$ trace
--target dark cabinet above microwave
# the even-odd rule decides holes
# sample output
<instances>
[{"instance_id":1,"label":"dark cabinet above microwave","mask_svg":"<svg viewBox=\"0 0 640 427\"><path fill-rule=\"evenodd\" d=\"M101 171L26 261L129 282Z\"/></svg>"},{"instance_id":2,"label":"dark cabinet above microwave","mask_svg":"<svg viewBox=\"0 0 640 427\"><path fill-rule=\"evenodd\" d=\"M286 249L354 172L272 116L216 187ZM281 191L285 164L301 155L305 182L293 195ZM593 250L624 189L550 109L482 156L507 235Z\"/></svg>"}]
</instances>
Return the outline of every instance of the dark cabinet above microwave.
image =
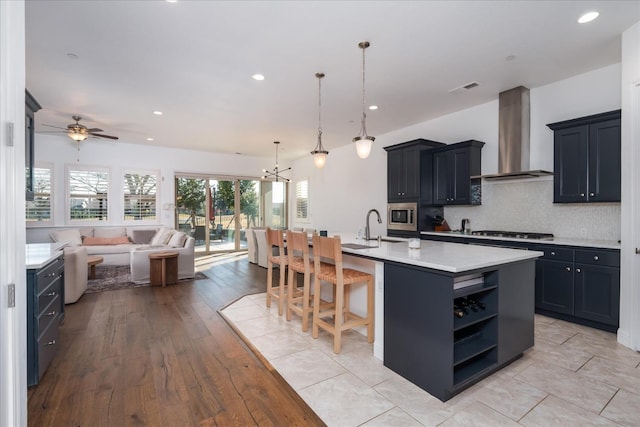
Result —
<instances>
[{"instance_id":1,"label":"dark cabinet above microwave","mask_svg":"<svg viewBox=\"0 0 640 427\"><path fill-rule=\"evenodd\" d=\"M554 131L554 203L620 202L621 192L621 110L608 112L550 124L546 125Z\"/></svg>"},{"instance_id":2,"label":"dark cabinet above microwave","mask_svg":"<svg viewBox=\"0 0 640 427\"><path fill-rule=\"evenodd\" d=\"M421 152L432 148L445 146L445 144L434 141L423 139L422 138L383 148L387 151L388 202L410 201L417 202L420 196L420 187L421 167L420 160Z\"/></svg>"},{"instance_id":3,"label":"dark cabinet above microwave","mask_svg":"<svg viewBox=\"0 0 640 427\"><path fill-rule=\"evenodd\" d=\"M480 191L479 192L480 178L473 179L470 177L480 175L481 171L481 152L484 142L471 140L449 145L444 148L440 148L432 151L433 163L433 205L474 205L481 204Z\"/></svg>"}]
</instances>

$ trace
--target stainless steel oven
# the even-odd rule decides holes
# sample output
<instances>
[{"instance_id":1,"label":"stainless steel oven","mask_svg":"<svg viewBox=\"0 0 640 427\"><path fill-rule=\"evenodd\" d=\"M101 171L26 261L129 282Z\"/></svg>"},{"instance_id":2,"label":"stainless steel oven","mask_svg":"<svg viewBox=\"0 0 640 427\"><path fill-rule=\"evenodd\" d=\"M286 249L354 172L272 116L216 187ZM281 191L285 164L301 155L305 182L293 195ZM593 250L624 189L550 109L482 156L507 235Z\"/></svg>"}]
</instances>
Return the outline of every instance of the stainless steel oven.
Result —
<instances>
[{"instance_id":1,"label":"stainless steel oven","mask_svg":"<svg viewBox=\"0 0 640 427\"><path fill-rule=\"evenodd\" d=\"M417 222L417 203L389 203L387 215L388 223L387 227L389 230L412 231L418 231Z\"/></svg>"}]
</instances>

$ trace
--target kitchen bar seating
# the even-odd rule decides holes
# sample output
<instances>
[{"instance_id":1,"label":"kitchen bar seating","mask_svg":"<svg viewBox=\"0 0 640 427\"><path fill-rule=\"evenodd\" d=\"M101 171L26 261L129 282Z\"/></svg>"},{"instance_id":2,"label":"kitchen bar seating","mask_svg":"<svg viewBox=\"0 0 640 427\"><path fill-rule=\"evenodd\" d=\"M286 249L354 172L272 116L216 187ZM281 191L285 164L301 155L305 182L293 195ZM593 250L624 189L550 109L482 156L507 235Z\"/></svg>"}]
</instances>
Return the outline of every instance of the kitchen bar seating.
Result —
<instances>
[{"instance_id":1,"label":"kitchen bar seating","mask_svg":"<svg viewBox=\"0 0 640 427\"><path fill-rule=\"evenodd\" d=\"M282 230L267 228L266 231L267 265L268 263L267 278L266 307L270 307L272 297L278 301L278 314L282 316L286 301L286 281L285 279L287 266L289 261L285 252L284 239L284 235ZM279 268L279 283L277 287L273 287L273 269L275 265ZM274 256L273 251L274 246L278 248L278 254Z\"/></svg>"},{"instance_id":2,"label":"kitchen bar seating","mask_svg":"<svg viewBox=\"0 0 640 427\"><path fill-rule=\"evenodd\" d=\"M286 320L290 321L292 312L302 317L302 331L307 332L309 325L309 318L312 312L310 289L311 276L314 272L314 266L313 261L310 256L308 237L306 232L287 231L286 238L289 271L288 272L288 291ZM304 275L303 284L302 288L298 287L297 276L296 272Z\"/></svg>"},{"instance_id":3,"label":"kitchen bar seating","mask_svg":"<svg viewBox=\"0 0 640 427\"><path fill-rule=\"evenodd\" d=\"M341 240L339 236L329 237L323 237L313 234L314 271L314 296L312 338L318 338L319 327L334 335L334 344L333 349L334 353L341 353L341 332L357 326L367 326L367 338L369 343L373 343L374 339L374 278L372 274L348 268L343 268ZM366 283L367 289L367 312L364 318L350 311L349 304L351 285L359 283ZM334 302L329 305L320 305L322 282L330 282L334 288ZM333 261L334 266L321 264L321 258L326 261Z\"/></svg>"}]
</instances>

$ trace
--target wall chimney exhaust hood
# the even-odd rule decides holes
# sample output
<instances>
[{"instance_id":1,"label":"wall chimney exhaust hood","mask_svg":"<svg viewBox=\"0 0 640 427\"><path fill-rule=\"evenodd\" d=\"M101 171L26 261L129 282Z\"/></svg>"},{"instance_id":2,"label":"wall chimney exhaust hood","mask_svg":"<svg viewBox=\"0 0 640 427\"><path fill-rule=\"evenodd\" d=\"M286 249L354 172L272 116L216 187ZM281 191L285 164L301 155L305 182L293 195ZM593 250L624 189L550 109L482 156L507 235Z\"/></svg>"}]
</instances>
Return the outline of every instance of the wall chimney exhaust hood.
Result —
<instances>
[{"instance_id":1,"label":"wall chimney exhaust hood","mask_svg":"<svg viewBox=\"0 0 640 427\"><path fill-rule=\"evenodd\" d=\"M488 180L499 180L529 178L552 175L552 172L541 170L530 170L530 98L529 89L521 86L499 93L499 151L498 174L476 176L471 178L484 178Z\"/></svg>"}]
</instances>

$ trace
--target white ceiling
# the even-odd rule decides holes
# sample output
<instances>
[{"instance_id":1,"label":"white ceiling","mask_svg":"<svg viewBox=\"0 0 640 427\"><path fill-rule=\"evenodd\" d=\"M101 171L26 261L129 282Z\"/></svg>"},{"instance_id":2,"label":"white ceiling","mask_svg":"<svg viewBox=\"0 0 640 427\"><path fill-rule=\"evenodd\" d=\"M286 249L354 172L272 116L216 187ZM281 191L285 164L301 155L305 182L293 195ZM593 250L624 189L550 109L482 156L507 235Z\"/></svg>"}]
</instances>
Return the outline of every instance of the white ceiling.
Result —
<instances>
[{"instance_id":1,"label":"white ceiling","mask_svg":"<svg viewBox=\"0 0 640 427\"><path fill-rule=\"evenodd\" d=\"M315 147L318 122L318 85L315 72L325 72L322 84L322 121L324 146L330 150L350 143L360 130L361 104L362 52L357 43L368 39L372 45L366 52L366 103L380 105L377 111L367 111L367 131L374 136L498 98L498 93L519 85L533 88L620 61L620 34L640 19L640 1L179 1L173 4L162 0L92 1L26 0L26 31L27 88L44 108L36 114L37 130L48 130L42 124L66 127L74 114L82 115L85 126L104 128L104 133L121 137L117 143L146 144L258 156L273 156L273 140L280 140L280 157L290 159L302 157ZM600 11L599 19L581 26L575 19L588 10ZM454 94L447 91L472 81L481 83L478 88ZM267 77L261 82L250 79L255 72ZM91 143L114 144L111 140L95 140ZM152 115L153 109L165 112L163 116Z\"/></svg>"}]
</instances>

